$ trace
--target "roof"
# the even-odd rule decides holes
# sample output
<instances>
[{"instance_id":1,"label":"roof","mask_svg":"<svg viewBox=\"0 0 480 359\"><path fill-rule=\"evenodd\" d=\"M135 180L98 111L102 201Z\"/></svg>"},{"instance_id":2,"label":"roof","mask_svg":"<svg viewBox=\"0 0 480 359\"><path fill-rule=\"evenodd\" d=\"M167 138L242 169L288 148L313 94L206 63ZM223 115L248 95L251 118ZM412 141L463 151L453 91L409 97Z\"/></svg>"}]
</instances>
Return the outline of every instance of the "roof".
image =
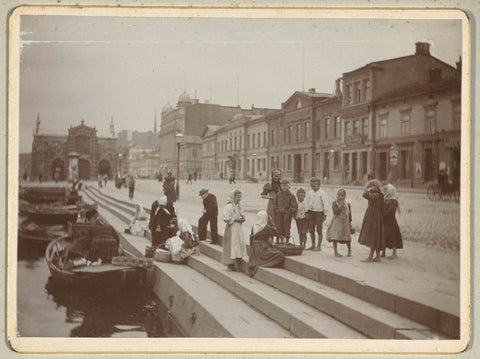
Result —
<instances>
[{"instance_id":1,"label":"roof","mask_svg":"<svg viewBox=\"0 0 480 359\"><path fill-rule=\"evenodd\" d=\"M210 136L216 132L222 126L218 125L207 125L205 128L203 133L201 137L206 137Z\"/></svg>"},{"instance_id":2,"label":"roof","mask_svg":"<svg viewBox=\"0 0 480 359\"><path fill-rule=\"evenodd\" d=\"M444 89L451 88L456 86L460 87L460 78L448 78L442 80L433 82L421 83L416 82L394 90L384 94L375 100L378 102L392 99L399 97L409 97L420 94L426 92L439 91Z\"/></svg>"},{"instance_id":3,"label":"roof","mask_svg":"<svg viewBox=\"0 0 480 359\"><path fill-rule=\"evenodd\" d=\"M310 97L319 98L330 97L334 95L330 93L324 93L310 92L300 91L296 91L296 93L299 93Z\"/></svg>"}]
</instances>

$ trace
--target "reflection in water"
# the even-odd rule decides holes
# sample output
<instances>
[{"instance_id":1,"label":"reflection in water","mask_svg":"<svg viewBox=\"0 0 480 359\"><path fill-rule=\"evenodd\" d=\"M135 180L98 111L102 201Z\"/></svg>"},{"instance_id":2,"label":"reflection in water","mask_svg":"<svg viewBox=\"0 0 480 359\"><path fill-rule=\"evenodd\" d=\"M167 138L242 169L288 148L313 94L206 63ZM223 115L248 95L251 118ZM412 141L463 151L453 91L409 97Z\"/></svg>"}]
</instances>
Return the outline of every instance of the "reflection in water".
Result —
<instances>
[{"instance_id":1,"label":"reflection in water","mask_svg":"<svg viewBox=\"0 0 480 359\"><path fill-rule=\"evenodd\" d=\"M153 294L140 284L136 284L121 291L82 291L57 285L49 276L48 268L44 257L45 245L18 244L18 278L17 282L18 312L18 330L20 336L38 336L107 337L113 336L130 337L146 336L153 337L183 336L171 320L167 308L157 301Z\"/></svg>"}]
</instances>

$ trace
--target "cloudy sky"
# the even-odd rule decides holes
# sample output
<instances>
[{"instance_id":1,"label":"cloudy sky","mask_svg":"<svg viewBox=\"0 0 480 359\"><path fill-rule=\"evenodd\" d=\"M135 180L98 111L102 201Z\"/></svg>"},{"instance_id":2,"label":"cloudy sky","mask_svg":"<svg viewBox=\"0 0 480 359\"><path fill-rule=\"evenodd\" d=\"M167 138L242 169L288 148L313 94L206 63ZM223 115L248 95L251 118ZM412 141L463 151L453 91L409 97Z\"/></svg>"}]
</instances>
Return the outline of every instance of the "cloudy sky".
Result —
<instances>
[{"instance_id":1,"label":"cloudy sky","mask_svg":"<svg viewBox=\"0 0 480 359\"><path fill-rule=\"evenodd\" d=\"M319 92L333 92L335 79L345 73L373 61L414 54L416 41L430 42L432 55L454 66L461 53L461 22L452 20L425 20L235 19L33 16L21 16L20 117L20 152L30 152L36 116L40 112L41 126L46 130L65 133L69 125L78 125L83 118L87 125L96 126L100 135L108 133L110 119L113 115L116 131L124 129L143 131L152 129L156 112L159 122L161 110L168 100L173 106L184 89L202 102L211 98L212 102L224 105L237 105L237 77L239 82L239 103L243 108L251 106L277 108L295 91L314 87Z\"/></svg>"}]
</instances>

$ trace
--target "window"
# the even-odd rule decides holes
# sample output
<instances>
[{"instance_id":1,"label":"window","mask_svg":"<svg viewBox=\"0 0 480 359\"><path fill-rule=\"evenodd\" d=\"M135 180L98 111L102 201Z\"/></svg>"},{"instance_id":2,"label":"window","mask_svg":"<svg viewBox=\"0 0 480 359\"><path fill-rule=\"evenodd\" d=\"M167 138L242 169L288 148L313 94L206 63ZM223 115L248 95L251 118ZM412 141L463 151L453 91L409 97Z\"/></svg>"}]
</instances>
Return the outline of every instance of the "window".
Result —
<instances>
[{"instance_id":1,"label":"window","mask_svg":"<svg viewBox=\"0 0 480 359\"><path fill-rule=\"evenodd\" d=\"M336 116L335 119L335 137L341 137L341 121L340 116Z\"/></svg>"},{"instance_id":2,"label":"window","mask_svg":"<svg viewBox=\"0 0 480 359\"><path fill-rule=\"evenodd\" d=\"M291 170L291 156L289 153L288 158L288 168L287 166L288 170Z\"/></svg>"},{"instance_id":3,"label":"window","mask_svg":"<svg viewBox=\"0 0 480 359\"><path fill-rule=\"evenodd\" d=\"M270 142L272 146L275 146L275 130L271 130L271 138Z\"/></svg>"},{"instance_id":4,"label":"window","mask_svg":"<svg viewBox=\"0 0 480 359\"><path fill-rule=\"evenodd\" d=\"M197 157L197 150L196 149L192 149L192 157L195 158Z\"/></svg>"},{"instance_id":5,"label":"window","mask_svg":"<svg viewBox=\"0 0 480 359\"><path fill-rule=\"evenodd\" d=\"M370 82L367 78L366 80L363 80L363 100L370 100Z\"/></svg>"},{"instance_id":6,"label":"window","mask_svg":"<svg viewBox=\"0 0 480 359\"><path fill-rule=\"evenodd\" d=\"M250 147L255 148L255 144L256 134L252 134L252 146Z\"/></svg>"},{"instance_id":7,"label":"window","mask_svg":"<svg viewBox=\"0 0 480 359\"><path fill-rule=\"evenodd\" d=\"M330 135L330 117L326 117L325 120L325 138L328 139Z\"/></svg>"},{"instance_id":8,"label":"window","mask_svg":"<svg viewBox=\"0 0 480 359\"><path fill-rule=\"evenodd\" d=\"M231 138L230 137L229 144L229 150L232 150L233 149L232 144L233 139Z\"/></svg>"},{"instance_id":9,"label":"window","mask_svg":"<svg viewBox=\"0 0 480 359\"><path fill-rule=\"evenodd\" d=\"M354 120L353 123L353 135L357 135L360 134L360 120Z\"/></svg>"},{"instance_id":10,"label":"window","mask_svg":"<svg viewBox=\"0 0 480 359\"><path fill-rule=\"evenodd\" d=\"M275 157L272 156L270 160L270 170L276 169L275 162Z\"/></svg>"},{"instance_id":11,"label":"window","mask_svg":"<svg viewBox=\"0 0 480 359\"><path fill-rule=\"evenodd\" d=\"M454 103L453 108L453 129L456 130L460 130L461 126L461 107L460 103Z\"/></svg>"},{"instance_id":12,"label":"window","mask_svg":"<svg viewBox=\"0 0 480 359\"><path fill-rule=\"evenodd\" d=\"M239 149L242 149L242 136L239 136Z\"/></svg>"},{"instance_id":13,"label":"window","mask_svg":"<svg viewBox=\"0 0 480 359\"><path fill-rule=\"evenodd\" d=\"M411 134L411 113L406 111L401 113L401 134L402 136L406 136Z\"/></svg>"},{"instance_id":14,"label":"window","mask_svg":"<svg viewBox=\"0 0 480 359\"><path fill-rule=\"evenodd\" d=\"M304 154L304 170L308 170L309 167L308 162L308 154Z\"/></svg>"},{"instance_id":15,"label":"window","mask_svg":"<svg viewBox=\"0 0 480 359\"><path fill-rule=\"evenodd\" d=\"M361 92L360 82L356 82L354 86L355 102L356 103L360 103L362 101L361 94L362 90Z\"/></svg>"},{"instance_id":16,"label":"window","mask_svg":"<svg viewBox=\"0 0 480 359\"><path fill-rule=\"evenodd\" d=\"M387 137L388 115L389 114L382 114L384 115L380 115L379 120L380 118L379 125L379 138L383 138Z\"/></svg>"},{"instance_id":17,"label":"window","mask_svg":"<svg viewBox=\"0 0 480 359\"><path fill-rule=\"evenodd\" d=\"M347 105L352 104L353 96L353 92L352 85L346 85L346 103Z\"/></svg>"},{"instance_id":18,"label":"window","mask_svg":"<svg viewBox=\"0 0 480 359\"><path fill-rule=\"evenodd\" d=\"M349 121L347 122L346 123L345 131L346 133L346 137L348 137L352 135L352 123L353 122Z\"/></svg>"},{"instance_id":19,"label":"window","mask_svg":"<svg viewBox=\"0 0 480 359\"><path fill-rule=\"evenodd\" d=\"M368 120L369 119L366 118L362 119L362 134L365 136L369 135L368 134Z\"/></svg>"},{"instance_id":20,"label":"window","mask_svg":"<svg viewBox=\"0 0 480 359\"><path fill-rule=\"evenodd\" d=\"M250 171L250 159L247 159L247 171Z\"/></svg>"},{"instance_id":21,"label":"window","mask_svg":"<svg viewBox=\"0 0 480 359\"><path fill-rule=\"evenodd\" d=\"M293 127L291 124L288 128L288 143L292 143L293 135Z\"/></svg>"},{"instance_id":22,"label":"window","mask_svg":"<svg viewBox=\"0 0 480 359\"><path fill-rule=\"evenodd\" d=\"M298 109L302 107L302 104L300 100L299 99L296 103L296 108Z\"/></svg>"},{"instance_id":23,"label":"window","mask_svg":"<svg viewBox=\"0 0 480 359\"><path fill-rule=\"evenodd\" d=\"M267 147L267 133L268 132L264 131L263 136L263 146L266 147Z\"/></svg>"},{"instance_id":24,"label":"window","mask_svg":"<svg viewBox=\"0 0 480 359\"><path fill-rule=\"evenodd\" d=\"M316 153L315 162L315 168L318 172L321 168L321 155L320 153Z\"/></svg>"},{"instance_id":25,"label":"window","mask_svg":"<svg viewBox=\"0 0 480 359\"><path fill-rule=\"evenodd\" d=\"M299 142L301 138L301 124L297 124L296 127L296 142Z\"/></svg>"},{"instance_id":26,"label":"window","mask_svg":"<svg viewBox=\"0 0 480 359\"><path fill-rule=\"evenodd\" d=\"M247 147L248 145L250 149L251 147L251 142L250 141L251 137L252 136L248 135L247 140Z\"/></svg>"},{"instance_id":27,"label":"window","mask_svg":"<svg viewBox=\"0 0 480 359\"><path fill-rule=\"evenodd\" d=\"M426 133L435 133L436 127L436 110L432 108L428 109L426 109L425 114L425 129Z\"/></svg>"},{"instance_id":28,"label":"window","mask_svg":"<svg viewBox=\"0 0 480 359\"><path fill-rule=\"evenodd\" d=\"M284 154L282 159L283 163L282 170L286 168L286 161L285 163L286 159L286 157Z\"/></svg>"},{"instance_id":29,"label":"window","mask_svg":"<svg viewBox=\"0 0 480 359\"><path fill-rule=\"evenodd\" d=\"M261 160L263 161L263 171L266 171L266 159Z\"/></svg>"},{"instance_id":30,"label":"window","mask_svg":"<svg viewBox=\"0 0 480 359\"><path fill-rule=\"evenodd\" d=\"M260 149L261 145L261 133L258 133L257 139L258 139L257 147L259 147Z\"/></svg>"},{"instance_id":31,"label":"window","mask_svg":"<svg viewBox=\"0 0 480 359\"><path fill-rule=\"evenodd\" d=\"M235 137L234 140L234 148L236 151L237 147L237 137Z\"/></svg>"},{"instance_id":32,"label":"window","mask_svg":"<svg viewBox=\"0 0 480 359\"><path fill-rule=\"evenodd\" d=\"M308 122L305 122L305 140L308 140L310 137L310 122L306 121Z\"/></svg>"},{"instance_id":33,"label":"window","mask_svg":"<svg viewBox=\"0 0 480 359\"><path fill-rule=\"evenodd\" d=\"M316 139L320 139L321 133L321 122L322 121L318 120L316 122Z\"/></svg>"}]
</instances>

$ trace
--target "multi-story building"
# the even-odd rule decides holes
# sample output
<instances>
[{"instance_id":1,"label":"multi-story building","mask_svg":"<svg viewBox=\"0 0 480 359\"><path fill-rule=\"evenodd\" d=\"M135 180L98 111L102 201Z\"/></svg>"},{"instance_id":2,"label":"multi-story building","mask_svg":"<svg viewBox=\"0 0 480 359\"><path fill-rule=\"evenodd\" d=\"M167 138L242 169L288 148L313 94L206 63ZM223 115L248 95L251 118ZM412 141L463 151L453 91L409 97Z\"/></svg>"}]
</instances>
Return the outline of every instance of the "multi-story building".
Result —
<instances>
[{"instance_id":1,"label":"multi-story building","mask_svg":"<svg viewBox=\"0 0 480 359\"><path fill-rule=\"evenodd\" d=\"M112 122L111 129L111 137L98 137L96 127L87 127L82 119L80 126L69 127L68 135L60 134L53 134L40 129L40 120L37 116L36 127L33 134L31 179L36 178L41 174L45 180L52 180L56 175L59 180L72 179L76 178L88 180L96 178L98 174L111 176L113 172L121 171L122 167L122 157L127 157L117 145Z\"/></svg>"},{"instance_id":2,"label":"multi-story building","mask_svg":"<svg viewBox=\"0 0 480 359\"><path fill-rule=\"evenodd\" d=\"M217 178L218 174L217 163L217 158L216 131L221 127L214 125L207 125L203 134L202 135L202 168L201 173L204 179L212 179Z\"/></svg>"},{"instance_id":3,"label":"multi-story building","mask_svg":"<svg viewBox=\"0 0 480 359\"><path fill-rule=\"evenodd\" d=\"M158 174L160 163L160 154L158 148L130 148L129 153L129 169L130 173L137 178L141 178L152 179L156 178Z\"/></svg>"}]
</instances>

